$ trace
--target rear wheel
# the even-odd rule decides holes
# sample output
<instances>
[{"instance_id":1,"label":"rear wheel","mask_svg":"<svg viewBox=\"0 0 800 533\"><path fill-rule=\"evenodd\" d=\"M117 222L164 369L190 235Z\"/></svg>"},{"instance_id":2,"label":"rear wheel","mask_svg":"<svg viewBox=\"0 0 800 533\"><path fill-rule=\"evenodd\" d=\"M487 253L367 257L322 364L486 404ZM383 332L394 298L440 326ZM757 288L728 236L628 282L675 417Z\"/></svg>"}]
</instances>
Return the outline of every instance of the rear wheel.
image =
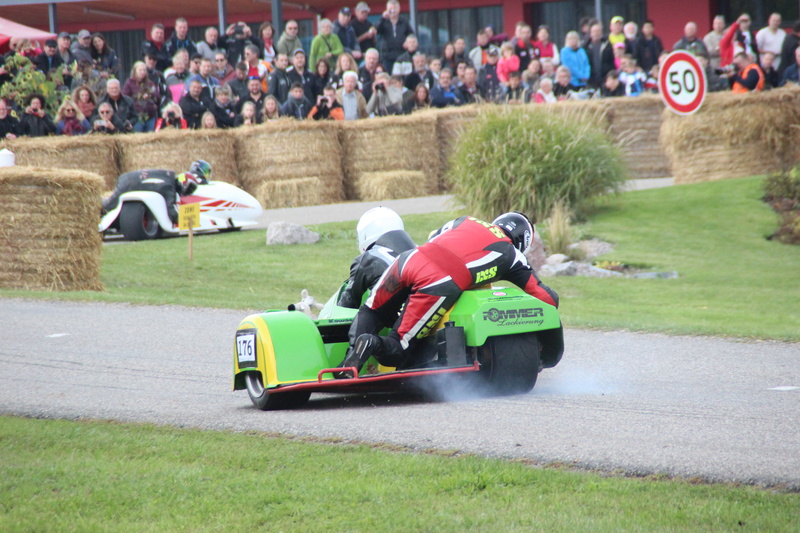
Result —
<instances>
[{"instance_id":1,"label":"rear wheel","mask_svg":"<svg viewBox=\"0 0 800 533\"><path fill-rule=\"evenodd\" d=\"M156 218L146 205L140 202L131 202L123 204L119 217L120 230L126 240L133 241L156 239L161 235L161 229Z\"/></svg>"},{"instance_id":2,"label":"rear wheel","mask_svg":"<svg viewBox=\"0 0 800 533\"><path fill-rule=\"evenodd\" d=\"M535 333L490 337L482 348L481 371L493 393L506 395L515 394L523 394L532 390L536 382L540 368L540 351L538 339Z\"/></svg>"},{"instance_id":3,"label":"rear wheel","mask_svg":"<svg viewBox=\"0 0 800 533\"><path fill-rule=\"evenodd\" d=\"M299 408L306 404L310 397L310 392L298 392L270 393L263 385L260 372L245 372L245 382L247 390L251 400L256 407L261 410L273 410Z\"/></svg>"}]
</instances>

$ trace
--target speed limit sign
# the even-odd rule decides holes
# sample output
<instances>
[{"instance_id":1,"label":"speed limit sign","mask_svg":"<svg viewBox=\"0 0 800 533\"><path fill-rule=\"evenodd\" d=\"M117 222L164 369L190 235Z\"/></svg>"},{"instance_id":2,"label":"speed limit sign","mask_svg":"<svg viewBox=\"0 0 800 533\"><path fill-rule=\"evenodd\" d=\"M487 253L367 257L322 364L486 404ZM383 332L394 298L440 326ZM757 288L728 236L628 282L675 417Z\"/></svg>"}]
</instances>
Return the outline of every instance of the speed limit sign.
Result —
<instances>
[{"instance_id":1,"label":"speed limit sign","mask_svg":"<svg viewBox=\"0 0 800 533\"><path fill-rule=\"evenodd\" d=\"M693 54L685 51L675 51L670 54L663 63L660 70L658 83L661 96L666 105L674 112L681 115L688 115L697 111L701 106L705 97L707 84L704 70Z\"/></svg>"}]
</instances>

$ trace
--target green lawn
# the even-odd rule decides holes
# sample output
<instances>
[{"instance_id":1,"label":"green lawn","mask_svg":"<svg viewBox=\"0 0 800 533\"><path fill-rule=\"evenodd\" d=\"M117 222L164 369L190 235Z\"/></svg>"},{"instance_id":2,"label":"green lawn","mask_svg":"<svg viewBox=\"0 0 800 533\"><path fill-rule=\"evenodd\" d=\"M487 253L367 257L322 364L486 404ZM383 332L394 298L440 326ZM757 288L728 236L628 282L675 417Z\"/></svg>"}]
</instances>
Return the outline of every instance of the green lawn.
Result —
<instances>
[{"instance_id":1,"label":"green lawn","mask_svg":"<svg viewBox=\"0 0 800 533\"><path fill-rule=\"evenodd\" d=\"M586 236L594 236L614 242L617 248L605 258L659 270L679 271L680 279L664 280L553 278L546 279L562 296L562 316L566 326L658 331L800 341L800 248L765 240L777 228L777 216L761 200L759 177L626 193L604 203L579 230ZM264 231L247 231L234 234L200 236L195 241L195 261L187 259L187 238L169 239L153 242L112 244L104 247L103 280L106 292L49 293L2 290L0 295L252 309L282 308L298 299L303 287L323 302L348 275L349 265L356 252L354 222L310 226L324 236L317 245L266 246ZM460 213L437 213L404 217L412 237L422 243L430 231Z\"/></svg>"},{"instance_id":2,"label":"green lawn","mask_svg":"<svg viewBox=\"0 0 800 533\"><path fill-rule=\"evenodd\" d=\"M299 532L520 531L663 532L700 531L797 531L800 526L800 494L729 485L709 485L653 479L630 479L554 469L540 469L518 463L474 457L403 453L364 446L313 443L254 434L239 434L84 421L72 422L0 417L0 531L244 531L253 530Z\"/></svg>"}]
</instances>

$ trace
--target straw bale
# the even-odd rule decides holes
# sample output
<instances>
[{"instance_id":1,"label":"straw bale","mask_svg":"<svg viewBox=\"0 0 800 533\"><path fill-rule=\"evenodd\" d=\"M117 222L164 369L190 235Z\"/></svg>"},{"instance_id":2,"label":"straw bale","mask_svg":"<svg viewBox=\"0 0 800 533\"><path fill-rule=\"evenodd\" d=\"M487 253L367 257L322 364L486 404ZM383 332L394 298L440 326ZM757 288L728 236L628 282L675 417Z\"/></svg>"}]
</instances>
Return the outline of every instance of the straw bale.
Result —
<instances>
[{"instance_id":1,"label":"straw bale","mask_svg":"<svg viewBox=\"0 0 800 533\"><path fill-rule=\"evenodd\" d=\"M319 185L315 203L335 203L344 199L344 195L338 125L332 121L310 121L281 120L262 125L232 130L235 141L235 151L241 187L258 198L265 183L302 178L315 177ZM301 201L311 201L308 196L305 200L298 199L294 205Z\"/></svg>"},{"instance_id":2,"label":"straw bale","mask_svg":"<svg viewBox=\"0 0 800 533\"><path fill-rule=\"evenodd\" d=\"M384 172L366 172L361 174L355 182L355 191L358 198L363 201L378 201L392 199L411 198L419 195L420 185L425 183L426 178L424 172L409 170L400 170Z\"/></svg>"},{"instance_id":3,"label":"straw bale","mask_svg":"<svg viewBox=\"0 0 800 533\"><path fill-rule=\"evenodd\" d=\"M0 210L4 215L0 230L0 287L34 290L103 290L100 274L102 243L98 227L100 209L100 194L105 180L97 174L72 170L35 168L18 166L0 169Z\"/></svg>"},{"instance_id":4,"label":"straw bale","mask_svg":"<svg viewBox=\"0 0 800 533\"><path fill-rule=\"evenodd\" d=\"M438 191L438 178L441 164L436 134L436 120L433 115L419 113L409 116L396 116L342 123L342 163L345 179L345 189L348 199L356 199L355 183L364 172L380 172L401 169L415 170L424 173L424 179L418 184L417 195L434 194Z\"/></svg>"},{"instance_id":5,"label":"straw bale","mask_svg":"<svg viewBox=\"0 0 800 533\"><path fill-rule=\"evenodd\" d=\"M689 183L746 176L780 170L796 164L800 155L798 139L800 120L800 87L795 86L754 94L713 93L709 95L698 112L689 116L677 116L668 111L664 112L660 141L670 159L676 183Z\"/></svg>"},{"instance_id":6,"label":"straw bale","mask_svg":"<svg viewBox=\"0 0 800 533\"><path fill-rule=\"evenodd\" d=\"M117 177L119 173L117 136L96 135L51 137L21 138L11 141L6 141L1 145L15 153L17 166L24 166L46 168L59 168L77 170L95 173L104 178L107 189L113 189Z\"/></svg>"},{"instance_id":7,"label":"straw bale","mask_svg":"<svg viewBox=\"0 0 800 533\"><path fill-rule=\"evenodd\" d=\"M474 120L487 106L469 105L468 106L450 107L441 109L429 110L418 112L418 116L433 116L436 120L436 133L439 149L440 166L438 175L439 181L439 190L444 191L449 190L450 187L446 180L446 176L449 169L449 160L461 135L471 125Z\"/></svg>"},{"instance_id":8,"label":"straw bale","mask_svg":"<svg viewBox=\"0 0 800 533\"><path fill-rule=\"evenodd\" d=\"M166 169L181 173L188 170L193 160L204 159L212 165L214 180L222 181L238 185L238 176L233 139L228 130L169 130L146 134L133 134L119 137L120 156L120 174L130 171L144 169Z\"/></svg>"},{"instance_id":9,"label":"straw bale","mask_svg":"<svg viewBox=\"0 0 800 533\"><path fill-rule=\"evenodd\" d=\"M609 131L613 138L619 143L629 167L630 177L635 178L646 178L671 176L670 160L659 144L659 137L663 120L664 105L659 95L642 95L636 98L607 99L603 101L607 108L607 115L610 126Z\"/></svg>"},{"instance_id":10,"label":"straw bale","mask_svg":"<svg viewBox=\"0 0 800 533\"><path fill-rule=\"evenodd\" d=\"M315 177L299 178L265 182L260 185L256 197L266 209L316 205L320 204L320 194L321 188L319 178Z\"/></svg>"}]
</instances>

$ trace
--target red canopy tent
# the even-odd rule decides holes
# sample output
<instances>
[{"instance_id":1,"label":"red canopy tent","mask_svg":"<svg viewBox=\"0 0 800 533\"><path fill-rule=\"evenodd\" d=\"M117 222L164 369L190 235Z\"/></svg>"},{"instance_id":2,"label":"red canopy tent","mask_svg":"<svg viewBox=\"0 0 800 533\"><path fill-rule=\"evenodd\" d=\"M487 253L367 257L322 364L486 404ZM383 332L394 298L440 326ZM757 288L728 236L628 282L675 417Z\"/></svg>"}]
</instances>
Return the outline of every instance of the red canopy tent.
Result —
<instances>
[{"instance_id":1,"label":"red canopy tent","mask_svg":"<svg viewBox=\"0 0 800 533\"><path fill-rule=\"evenodd\" d=\"M0 54L9 51L9 41L13 38L24 38L39 42L42 47L47 39L55 39L57 35L20 24L14 22L0 17Z\"/></svg>"}]
</instances>

